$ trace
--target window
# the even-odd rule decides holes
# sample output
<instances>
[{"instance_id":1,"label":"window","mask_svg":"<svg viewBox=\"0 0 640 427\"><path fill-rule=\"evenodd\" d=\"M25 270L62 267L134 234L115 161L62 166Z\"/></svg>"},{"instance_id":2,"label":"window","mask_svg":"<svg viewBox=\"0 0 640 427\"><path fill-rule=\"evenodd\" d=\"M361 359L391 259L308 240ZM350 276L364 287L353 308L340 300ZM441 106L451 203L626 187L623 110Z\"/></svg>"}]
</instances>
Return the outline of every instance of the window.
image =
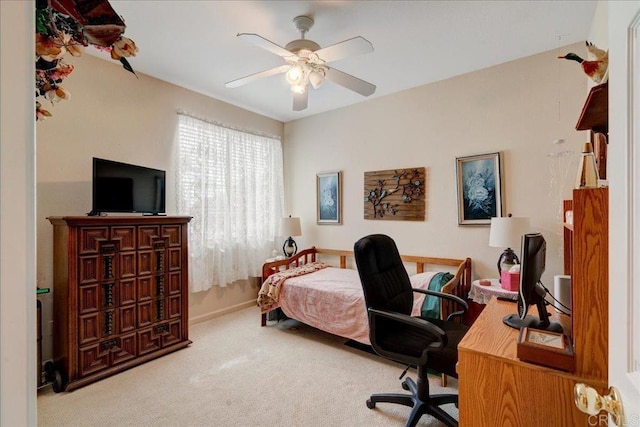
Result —
<instances>
[{"instance_id":1,"label":"window","mask_svg":"<svg viewBox=\"0 0 640 427\"><path fill-rule=\"evenodd\" d=\"M189 279L191 292L204 291L213 286L225 286L235 281L253 276L259 277L262 264L274 248L278 234L278 225L283 213L283 160L281 139L241 131L180 114L178 129L176 173L176 190L177 212L182 215L189 215L193 217L189 227Z\"/></svg>"}]
</instances>

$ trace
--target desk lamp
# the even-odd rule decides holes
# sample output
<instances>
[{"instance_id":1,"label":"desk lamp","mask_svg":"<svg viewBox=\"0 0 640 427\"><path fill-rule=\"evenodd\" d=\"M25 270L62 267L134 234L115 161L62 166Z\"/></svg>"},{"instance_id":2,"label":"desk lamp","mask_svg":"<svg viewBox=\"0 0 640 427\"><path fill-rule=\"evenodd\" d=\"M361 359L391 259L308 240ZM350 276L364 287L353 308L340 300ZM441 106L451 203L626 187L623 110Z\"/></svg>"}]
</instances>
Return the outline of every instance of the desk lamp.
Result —
<instances>
[{"instance_id":1,"label":"desk lamp","mask_svg":"<svg viewBox=\"0 0 640 427\"><path fill-rule=\"evenodd\" d=\"M289 236L285 241L283 245L283 252L285 257L288 258L296 254L297 250L297 246L295 241L293 240L292 236L301 236L301 231L300 218L290 216L281 218L280 227L280 235L285 236Z\"/></svg>"},{"instance_id":2,"label":"desk lamp","mask_svg":"<svg viewBox=\"0 0 640 427\"><path fill-rule=\"evenodd\" d=\"M500 256L497 263L498 273L500 279L502 270L507 271L514 265L520 262L517 255L510 247L520 248L521 241L521 237L529 231L529 218L523 217L514 217L510 214L506 217L495 217L491 218L489 246L506 248Z\"/></svg>"}]
</instances>

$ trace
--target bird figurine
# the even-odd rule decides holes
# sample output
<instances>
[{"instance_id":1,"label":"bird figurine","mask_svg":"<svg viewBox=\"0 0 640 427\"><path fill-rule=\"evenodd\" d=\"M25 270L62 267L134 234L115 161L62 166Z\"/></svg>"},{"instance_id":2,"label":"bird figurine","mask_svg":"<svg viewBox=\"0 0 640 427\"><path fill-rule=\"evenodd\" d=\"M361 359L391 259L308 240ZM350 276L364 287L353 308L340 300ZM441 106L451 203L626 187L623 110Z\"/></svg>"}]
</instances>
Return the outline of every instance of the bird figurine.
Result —
<instances>
[{"instance_id":1,"label":"bird figurine","mask_svg":"<svg viewBox=\"0 0 640 427\"><path fill-rule=\"evenodd\" d=\"M608 80L608 52L598 48L592 43L587 41L586 43L588 59L584 59L572 52L557 58L570 60L578 62L586 75L597 84L604 83Z\"/></svg>"},{"instance_id":2,"label":"bird figurine","mask_svg":"<svg viewBox=\"0 0 640 427\"><path fill-rule=\"evenodd\" d=\"M605 51L596 47L593 43L586 41L585 43L587 50L587 59L592 60L601 60L605 61L608 66L608 51Z\"/></svg>"}]
</instances>

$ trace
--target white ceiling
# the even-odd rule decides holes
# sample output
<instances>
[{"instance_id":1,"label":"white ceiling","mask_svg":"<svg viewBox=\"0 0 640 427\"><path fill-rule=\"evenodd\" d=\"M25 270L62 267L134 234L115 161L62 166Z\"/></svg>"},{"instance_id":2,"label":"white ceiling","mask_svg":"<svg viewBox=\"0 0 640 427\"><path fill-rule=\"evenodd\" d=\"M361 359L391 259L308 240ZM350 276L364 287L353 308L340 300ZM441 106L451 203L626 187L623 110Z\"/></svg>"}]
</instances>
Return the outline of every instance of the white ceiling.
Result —
<instances>
[{"instance_id":1,"label":"white ceiling","mask_svg":"<svg viewBox=\"0 0 640 427\"><path fill-rule=\"evenodd\" d=\"M127 24L126 35L136 42L140 53L129 61L135 70L157 78L284 122L331 110L574 43L586 40L596 6L596 1L228 1L110 0L111 5ZM300 37L291 20L301 14L312 16L316 23L306 37L325 47L356 36L362 36L373 44L375 52L332 62L330 66L377 85L376 93L367 98L329 82L316 90L310 88L308 109L299 112L292 111L292 95L282 73L233 89L225 88L225 82L284 64L283 58L236 37L241 32L256 33L281 46Z\"/></svg>"}]
</instances>

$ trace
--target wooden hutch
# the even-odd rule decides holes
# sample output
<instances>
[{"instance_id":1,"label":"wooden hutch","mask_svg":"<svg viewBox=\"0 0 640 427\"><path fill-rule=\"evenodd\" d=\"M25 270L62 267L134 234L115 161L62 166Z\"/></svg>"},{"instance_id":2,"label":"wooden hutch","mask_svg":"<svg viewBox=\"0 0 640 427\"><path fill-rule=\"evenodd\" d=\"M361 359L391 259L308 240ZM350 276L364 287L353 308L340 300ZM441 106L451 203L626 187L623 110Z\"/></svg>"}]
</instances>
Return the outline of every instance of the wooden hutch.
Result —
<instances>
[{"instance_id":1,"label":"wooden hutch","mask_svg":"<svg viewBox=\"0 0 640 427\"><path fill-rule=\"evenodd\" d=\"M492 299L458 347L459 401L460 426L488 426L505 425L526 427L536 425L578 426L593 425L593 420L578 410L574 403L574 387L576 383L584 383L603 393L608 385L608 188L573 190L573 199L564 203L564 211L573 210L573 224L564 224L564 272L571 275L572 317L554 312L553 319L562 323L573 342L575 367L572 373L520 361L517 356L517 343L518 331L502 324L502 316L516 311L515 304ZM591 88L576 128L580 130L591 130L592 142L602 141L604 149L595 155L601 159L601 168L605 173L607 118L607 84Z\"/></svg>"}]
</instances>

